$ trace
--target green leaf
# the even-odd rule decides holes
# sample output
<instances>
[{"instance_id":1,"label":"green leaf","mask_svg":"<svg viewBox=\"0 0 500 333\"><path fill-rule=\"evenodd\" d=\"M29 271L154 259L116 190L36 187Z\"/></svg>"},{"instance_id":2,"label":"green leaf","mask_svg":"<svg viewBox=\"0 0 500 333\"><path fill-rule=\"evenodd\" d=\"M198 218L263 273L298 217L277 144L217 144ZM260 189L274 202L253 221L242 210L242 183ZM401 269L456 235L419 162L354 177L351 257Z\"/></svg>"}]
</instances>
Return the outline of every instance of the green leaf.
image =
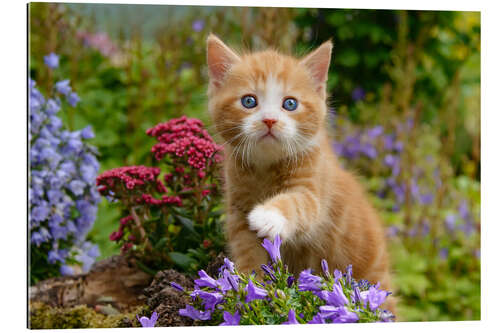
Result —
<instances>
[{"instance_id":1,"label":"green leaf","mask_svg":"<svg viewBox=\"0 0 500 333\"><path fill-rule=\"evenodd\" d=\"M194 259L182 253L176 252L171 252L170 251L169 256L174 263L184 269L188 269L189 268L191 264L195 263Z\"/></svg>"},{"instance_id":2,"label":"green leaf","mask_svg":"<svg viewBox=\"0 0 500 333\"><path fill-rule=\"evenodd\" d=\"M157 250L161 249L161 247L162 247L166 244L167 240L167 239L168 238L164 237L162 238L155 244L154 249Z\"/></svg>"},{"instance_id":3,"label":"green leaf","mask_svg":"<svg viewBox=\"0 0 500 333\"><path fill-rule=\"evenodd\" d=\"M176 216L176 217L180 222L183 226L191 232L198 235L194 228L194 224L193 221L189 219L182 216Z\"/></svg>"}]
</instances>

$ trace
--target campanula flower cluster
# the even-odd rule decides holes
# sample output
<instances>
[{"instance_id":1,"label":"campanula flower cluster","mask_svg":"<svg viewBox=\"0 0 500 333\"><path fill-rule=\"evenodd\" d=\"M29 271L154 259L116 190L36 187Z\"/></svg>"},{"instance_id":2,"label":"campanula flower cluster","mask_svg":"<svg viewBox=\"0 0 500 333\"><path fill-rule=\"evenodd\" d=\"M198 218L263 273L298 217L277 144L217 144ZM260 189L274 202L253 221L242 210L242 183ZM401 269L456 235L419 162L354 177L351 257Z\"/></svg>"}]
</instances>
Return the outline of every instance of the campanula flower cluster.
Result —
<instances>
[{"instance_id":1,"label":"campanula flower cluster","mask_svg":"<svg viewBox=\"0 0 500 333\"><path fill-rule=\"evenodd\" d=\"M199 278L195 280L194 290L186 291L180 286L172 282L172 287L191 296L191 303L178 313L197 321L204 321L208 324L226 326L224 325L305 324L346 323L361 322L386 322L395 320L393 314L384 309L384 303L390 294L365 280L357 281L352 277L352 269L350 265L344 274L336 269L331 275L326 260L321 261L323 271L321 275L314 275L311 269L303 270L296 282L281 260L280 249L281 240L277 235L273 242L265 239L262 245L268 251L271 261L266 265L262 265L263 279L258 279L255 274L248 275L238 272L232 262L227 257L219 271L218 278L211 277L203 269L198 272Z\"/></svg>"},{"instance_id":2,"label":"campanula flower cluster","mask_svg":"<svg viewBox=\"0 0 500 333\"><path fill-rule=\"evenodd\" d=\"M62 96L71 104L77 103L72 95L77 96L71 89L67 80L56 83L54 96L47 98L37 89L35 81L29 78L29 160L30 164L29 185L29 232L31 251L30 266L32 282L59 274L68 275L75 273L74 269L79 264L84 272L88 271L99 253L98 247L87 241L86 237L96 219L97 207L100 197L95 184L95 180L99 169L99 164L96 158L97 150L85 141L94 137L91 127L75 131L67 130L58 115L63 109ZM45 57L45 62L50 69L57 68L59 60L57 55L51 54Z\"/></svg>"},{"instance_id":3,"label":"campanula flower cluster","mask_svg":"<svg viewBox=\"0 0 500 333\"><path fill-rule=\"evenodd\" d=\"M412 131L416 125L410 117L406 121L397 124L392 132L382 126L377 126L361 130L357 130L338 128L338 132L346 132L342 139L332 145L338 156L349 161L349 166L363 169L369 175L373 177L372 184L376 182L375 177L384 176L383 181L377 183L376 187L372 189L382 200L391 199L391 212L398 213L424 211L431 216L433 211L439 206L439 210L447 212L444 216L439 217L439 230L451 234L463 232L467 237L479 229L479 224L473 213L465 193L459 193L443 187L451 184L444 184L446 167L428 152L422 158L416 159L413 155L417 155L426 150L439 145L430 138L425 136L425 129L419 129L419 145L415 142L408 143L412 136ZM432 221L426 216L408 216L404 219L417 220L409 226L393 225L388 230L389 236L403 235L411 237L425 237L430 233ZM411 153L405 150L405 145L413 147ZM446 196L437 197L440 192L445 192ZM447 253L444 248L442 254Z\"/></svg>"},{"instance_id":4,"label":"campanula flower cluster","mask_svg":"<svg viewBox=\"0 0 500 333\"><path fill-rule=\"evenodd\" d=\"M121 246L122 253L126 253L140 261L143 267L149 267L151 273L159 269L175 266L184 270L204 265L214 257L223 246L219 220L220 212L215 211L220 199L215 173L221 160L221 147L216 144L204 128L201 121L183 116L157 125L145 132L159 141L152 147L152 153L160 167L136 166L124 166L103 172L97 179L99 193L120 206L125 213L121 219L118 230L112 232L109 238Z\"/></svg>"}]
</instances>

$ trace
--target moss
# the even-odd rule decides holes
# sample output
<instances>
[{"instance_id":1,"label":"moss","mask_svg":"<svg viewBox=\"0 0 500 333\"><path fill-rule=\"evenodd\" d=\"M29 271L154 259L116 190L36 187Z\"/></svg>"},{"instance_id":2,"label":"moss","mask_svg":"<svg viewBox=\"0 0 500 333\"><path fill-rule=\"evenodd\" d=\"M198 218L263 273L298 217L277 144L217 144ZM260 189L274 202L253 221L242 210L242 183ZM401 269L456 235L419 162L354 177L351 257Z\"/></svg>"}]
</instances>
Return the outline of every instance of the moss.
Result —
<instances>
[{"instance_id":1,"label":"moss","mask_svg":"<svg viewBox=\"0 0 500 333\"><path fill-rule=\"evenodd\" d=\"M80 305L70 308L54 308L42 303L30 303L30 329L54 329L77 328L105 328L128 327L139 327L140 325L135 318L136 314L144 312L144 307L139 307L128 313L110 315L106 315L99 313L85 305Z\"/></svg>"}]
</instances>

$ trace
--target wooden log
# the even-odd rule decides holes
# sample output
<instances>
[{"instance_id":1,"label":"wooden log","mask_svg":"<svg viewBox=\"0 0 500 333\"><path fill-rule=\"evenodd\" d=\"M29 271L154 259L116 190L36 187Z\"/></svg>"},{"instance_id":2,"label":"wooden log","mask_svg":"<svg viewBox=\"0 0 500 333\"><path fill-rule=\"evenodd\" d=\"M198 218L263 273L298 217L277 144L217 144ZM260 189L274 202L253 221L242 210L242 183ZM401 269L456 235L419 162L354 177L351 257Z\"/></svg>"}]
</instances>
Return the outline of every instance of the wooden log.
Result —
<instances>
[{"instance_id":1,"label":"wooden log","mask_svg":"<svg viewBox=\"0 0 500 333\"><path fill-rule=\"evenodd\" d=\"M53 278L39 282L39 283L29 288L29 299L33 302L42 302L53 307L71 307L77 305L86 305L93 307L99 304L110 304L115 308L121 311L128 309L135 306L145 304L145 298L143 294L143 289L150 285L153 277L136 267L132 262L121 256L114 256L96 263L87 274Z\"/></svg>"}]
</instances>

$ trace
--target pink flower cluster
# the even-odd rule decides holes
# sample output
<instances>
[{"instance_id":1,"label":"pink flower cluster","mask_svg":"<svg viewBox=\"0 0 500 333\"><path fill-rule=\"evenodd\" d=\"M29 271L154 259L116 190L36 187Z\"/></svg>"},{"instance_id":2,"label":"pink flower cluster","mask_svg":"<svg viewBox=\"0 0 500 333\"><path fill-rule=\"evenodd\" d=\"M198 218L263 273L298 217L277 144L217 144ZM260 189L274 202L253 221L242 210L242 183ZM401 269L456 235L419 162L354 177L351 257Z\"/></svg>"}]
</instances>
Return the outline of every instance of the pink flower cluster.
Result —
<instances>
[{"instance_id":1,"label":"pink flower cluster","mask_svg":"<svg viewBox=\"0 0 500 333\"><path fill-rule=\"evenodd\" d=\"M120 226L118 231L115 231L110 234L109 239L112 241L119 241L123 237L125 228L133 219L132 215L129 215L120 219Z\"/></svg>"},{"instance_id":2,"label":"pink flower cluster","mask_svg":"<svg viewBox=\"0 0 500 333\"><path fill-rule=\"evenodd\" d=\"M142 194L141 198L137 198L137 203L143 203L154 206L167 205L173 205L182 206L182 201L180 197L176 196L170 196L164 195L160 198L162 199L157 199L152 196L148 194Z\"/></svg>"},{"instance_id":3,"label":"pink flower cluster","mask_svg":"<svg viewBox=\"0 0 500 333\"><path fill-rule=\"evenodd\" d=\"M187 163L192 167L199 170L203 170L214 162L217 163L221 161L223 156L218 152L222 151L222 146L216 144L206 130L204 129L201 121L196 119L183 116L164 123L161 123L150 129L146 133L151 136L155 137L159 142L152 147L152 151L156 159L160 160L167 154L173 157L187 157Z\"/></svg>"},{"instance_id":4,"label":"pink flower cluster","mask_svg":"<svg viewBox=\"0 0 500 333\"><path fill-rule=\"evenodd\" d=\"M112 194L109 192L117 193L119 190L119 184L125 185L126 189L131 190L138 188L144 190L147 185L153 185L156 190L161 193L166 193L166 188L157 178L160 172L159 168L140 166L125 166L106 171L97 177L97 183L99 192L103 195L107 195Z\"/></svg>"},{"instance_id":5,"label":"pink flower cluster","mask_svg":"<svg viewBox=\"0 0 500 333\"><path fill-rule=\"evenodd\" d=\"M76 35L77 38L82 40L85 45L95 49L105 56L110 57L118 53L119 49L118 48L107 34L103 32L92 33L83 31L78 31Z\"/></svg>"}]
</instances>

